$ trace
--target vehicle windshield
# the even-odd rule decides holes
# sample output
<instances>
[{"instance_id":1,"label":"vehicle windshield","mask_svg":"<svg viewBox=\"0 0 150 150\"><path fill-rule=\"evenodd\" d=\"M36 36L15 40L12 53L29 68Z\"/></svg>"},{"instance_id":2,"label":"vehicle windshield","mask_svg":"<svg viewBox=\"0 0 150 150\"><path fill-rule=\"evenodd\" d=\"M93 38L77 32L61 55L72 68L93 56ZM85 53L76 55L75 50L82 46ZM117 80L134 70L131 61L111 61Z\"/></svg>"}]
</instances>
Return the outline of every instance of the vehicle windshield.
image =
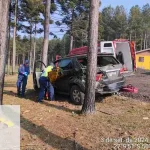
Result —
<instances>
[{"instance_id":1,"label":"vehicle windshield","mask_svg":"<svg viewBox=\"0 0 150 150\"><path fill-rule=\"evenodd\" d=\"M98 56L97 59L97 67L103 67L109 65L116 65L120 63L112 56ZM86 67L87 65L87 57L81 57L83 58L78 58L78 60L83 67Z\"/></svg>"}]
</instances>

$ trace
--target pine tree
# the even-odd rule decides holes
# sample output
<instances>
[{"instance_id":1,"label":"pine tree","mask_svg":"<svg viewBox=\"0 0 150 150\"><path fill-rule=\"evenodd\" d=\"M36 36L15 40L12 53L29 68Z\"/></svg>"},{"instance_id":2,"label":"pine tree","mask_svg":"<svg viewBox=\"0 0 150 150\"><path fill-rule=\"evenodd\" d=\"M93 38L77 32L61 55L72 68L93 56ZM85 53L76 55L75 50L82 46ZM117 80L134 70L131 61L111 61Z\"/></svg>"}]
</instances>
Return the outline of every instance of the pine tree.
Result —
<instances>
[{"instance_id":1,"label":"pine tree","mask_svg":"<svg viewBox=\"0 0 150 150\"><path fill-rule=\"evenodd\" d=\"M82 109L82 113L85 114L90 114L95 112L95 86L96 82L97 60L97 51L98 33L98 27L99 9L99 0L91 0L90 3L90 11L89 26L90 30L89 31L89 41L88 58L87 72L86 79L86 85L85 96L84 103Z\"/></svg>"},{"instance_id":2,"label":"pine tree","mask_svg":"<svg viewBox=\"0 0 150 150\"><path fill-rule=\"evenodd\" d=\"M43 41L44 45L43 43L42 57L42 62L46 65L47 65L47 61L48 49L49 35L49 31L50 17L50 8L51 0L46 0L45 7L45 15L44 30L44 43Z\"/></svg>"},{"instance_id":3,"label":"pine tree","mask_svg":"<svg viewBox=\"0 0 150 150\"><path fill-rule=\"evenodd\" d=\"M0 0L0 15L1 13L0 18L0 105L2 105L3 96L4 80L5 75L6 59L8 47L7 49L8 42L7 44L8 40L7 32L8 30L8 20L9 12L8 14L9 9L9 5L10 1L8 0Z\"/></svg>"}]
</instances>

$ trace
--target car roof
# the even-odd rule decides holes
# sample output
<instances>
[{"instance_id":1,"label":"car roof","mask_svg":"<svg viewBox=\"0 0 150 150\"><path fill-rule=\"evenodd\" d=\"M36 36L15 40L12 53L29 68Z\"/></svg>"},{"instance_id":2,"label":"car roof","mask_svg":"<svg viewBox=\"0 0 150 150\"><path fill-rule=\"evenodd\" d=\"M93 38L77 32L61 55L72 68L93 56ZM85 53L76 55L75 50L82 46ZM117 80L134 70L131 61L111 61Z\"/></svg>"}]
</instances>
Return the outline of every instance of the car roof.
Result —
<instances>
[{"instance_id":1,"label":"car roof","mask_svg":"<svg viewBox=\"0 0 150 150\"><path fill-rule=\"evenodd\" d=\"M87 54L82 54L80 55L70 55L69 57L69 55L61 58L55 61L63 60L64 59L70 58L83 57L87 57ZM111 53L99 53L96 55L101 56L115 56Z\"/></svg>"}]
</instances>

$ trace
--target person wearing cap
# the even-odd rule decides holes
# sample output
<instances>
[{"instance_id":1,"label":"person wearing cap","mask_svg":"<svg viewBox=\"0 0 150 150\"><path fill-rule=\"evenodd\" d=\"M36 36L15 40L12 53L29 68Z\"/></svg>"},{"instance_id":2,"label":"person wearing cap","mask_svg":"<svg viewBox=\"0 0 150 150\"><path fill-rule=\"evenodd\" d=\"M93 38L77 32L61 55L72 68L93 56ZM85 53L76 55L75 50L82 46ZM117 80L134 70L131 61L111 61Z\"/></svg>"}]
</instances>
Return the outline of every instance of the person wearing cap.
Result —
<instances>
[{"instance_id":1,"label":"person wearing cap","mask_svg":"<svg viewBox=\"0 0 150 150\"><path fill-rule=\"evenodd\" d=\"M51 72L54 66L53 65L52 63L51 65L46 68L45 69L41 75L39 80L40 86L40 90L38 98L38 102L42 102L43 99L46 91L48 91L48 96L50 100L54 100L54 89L48 77L48 72Z\"/></svg>"},{"instance_id":2,"label":"person wearing cap","mask_svg":"<svg viewBox=\"0 0 150 150\"><path fill-rule=\"evenodd\" d=\"M17 87L17 95L20 96L24 97L25 95L25 91L27 83L28 77L28 76L30 73L29 65L29 61L27 60L25 60L24 64L21 64L18 70L18 74Z\"/></svg>"}]
</instances>

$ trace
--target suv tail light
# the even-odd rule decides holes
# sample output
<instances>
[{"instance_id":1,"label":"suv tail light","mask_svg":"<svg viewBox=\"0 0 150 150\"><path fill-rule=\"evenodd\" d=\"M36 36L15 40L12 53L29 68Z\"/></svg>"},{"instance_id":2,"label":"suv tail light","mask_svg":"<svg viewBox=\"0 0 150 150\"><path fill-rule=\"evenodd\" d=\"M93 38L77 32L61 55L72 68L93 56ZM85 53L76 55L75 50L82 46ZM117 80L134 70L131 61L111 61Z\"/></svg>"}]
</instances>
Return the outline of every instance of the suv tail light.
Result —
<instances>
[{"instance_id":1,"label":"suv tail light","mask_svg":"<svg viewBox=\"0 0 150 150\"><path fill-rule=\"evenodd\" d=\"M122 74L124 72L124 68L121 68L120 70L120 74Z\"/></svg>"},{"instance_id":2,"label":"suv tail light","mask_svg":"<svg viewBox=\"0 0 150 150\"><path fill-rule=\"evenodd\" d=\"M96 81L100 81L101 80L103 75L101 74L97 74L96 77Z\"/></svg>"},{"instance_id":3,"label":"suv tail light","mask_svg":"<svg viewBox=\"0 0 150 150\"><path fill-rule=\"evenodd\" d=\"M121 74L125 71L127 71L127 68L124 68L124 67L120 69L120 74Z\"/></svg>"}]
</instances>

